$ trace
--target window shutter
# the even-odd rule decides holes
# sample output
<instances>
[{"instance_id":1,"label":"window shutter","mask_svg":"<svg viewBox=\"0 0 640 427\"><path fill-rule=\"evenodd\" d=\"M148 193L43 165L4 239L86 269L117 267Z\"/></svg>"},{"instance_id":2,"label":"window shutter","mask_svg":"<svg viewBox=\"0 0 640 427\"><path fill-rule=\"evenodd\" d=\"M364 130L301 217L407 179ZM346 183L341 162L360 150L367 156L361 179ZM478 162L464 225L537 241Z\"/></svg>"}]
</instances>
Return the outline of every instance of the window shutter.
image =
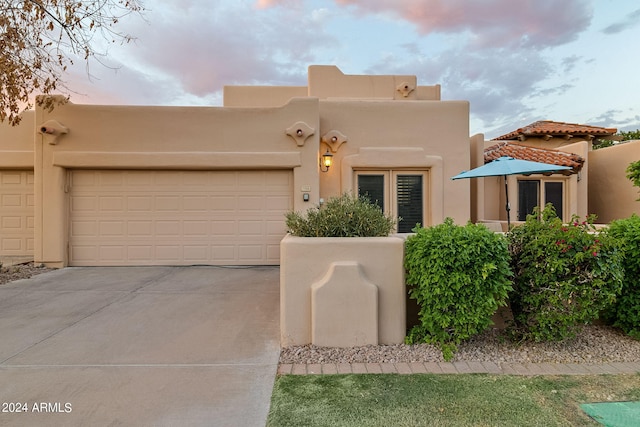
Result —
<instances>
[{"instance_id":1,"label":"window shutter","mask_svg":"<svg viewBox=\"0 0 640 427\"><path fill-rule=\"evenodd\" d=\"M417 223L423 224L423 179L422 175L397 175L397 213L401 220L398 225L398 232L403 233L411 232Z\"/></svg>"}]
</instances>

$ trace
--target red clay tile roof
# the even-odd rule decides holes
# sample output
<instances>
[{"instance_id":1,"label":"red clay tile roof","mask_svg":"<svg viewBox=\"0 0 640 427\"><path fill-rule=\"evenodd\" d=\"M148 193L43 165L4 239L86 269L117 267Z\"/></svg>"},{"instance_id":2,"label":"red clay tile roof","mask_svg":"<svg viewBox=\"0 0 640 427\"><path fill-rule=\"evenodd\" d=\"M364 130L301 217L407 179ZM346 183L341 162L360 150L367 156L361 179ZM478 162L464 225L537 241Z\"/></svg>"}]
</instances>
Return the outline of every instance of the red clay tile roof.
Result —
<instances>
[{"instance_id":1,"label":"red clay tile roof","mask_svg":"<svg viewBox=\"0 0 640 427\"><path fill-rule=\"evenodd\" d=\"M571 167L572 169L566 171L572 173L576 173L581 170L585 159L576 154L553 150L527 146L520 144L503 141L489 147L484 150L484 161L487 163L503 156L509 156L517 159L526 160Z\"/></svg>"},{"instance_id":2,"label":"red clay tile roof","mask_svg":"<svg viewBox=\"0 0 640 427\"><path fill-rule=\"evenodd\" d=\"M591 136L595 137L600 136L610 136L617 132L617 128L606 128L602 127L550 121L538 121L501 136L493 139L496 140L516 140L522 137L542 137L547 135L552 136L579 136L584 137Z\"/></svg>"}]
</instances>

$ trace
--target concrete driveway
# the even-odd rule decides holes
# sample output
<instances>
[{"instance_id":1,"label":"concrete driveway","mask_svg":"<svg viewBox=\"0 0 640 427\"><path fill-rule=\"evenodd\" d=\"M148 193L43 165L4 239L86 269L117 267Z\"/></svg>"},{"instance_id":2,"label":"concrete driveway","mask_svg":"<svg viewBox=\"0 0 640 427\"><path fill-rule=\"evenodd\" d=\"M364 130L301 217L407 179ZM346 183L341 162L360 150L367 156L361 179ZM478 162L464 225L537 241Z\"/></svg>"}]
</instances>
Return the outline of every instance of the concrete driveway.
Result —
<instances>
[{"instance_id":1,"label":"concrete driveway","mask_svg":"<svg viewBox=\"0 0 640 427\"><path fill-rule=\"evenodd\" d=\"M51 426L265 426L279 354L279 269L275 267L236 268L212 267L108 267L104 268L66 268L0 287L0 426L46 425Z\"/></svg>"}]
</instances>

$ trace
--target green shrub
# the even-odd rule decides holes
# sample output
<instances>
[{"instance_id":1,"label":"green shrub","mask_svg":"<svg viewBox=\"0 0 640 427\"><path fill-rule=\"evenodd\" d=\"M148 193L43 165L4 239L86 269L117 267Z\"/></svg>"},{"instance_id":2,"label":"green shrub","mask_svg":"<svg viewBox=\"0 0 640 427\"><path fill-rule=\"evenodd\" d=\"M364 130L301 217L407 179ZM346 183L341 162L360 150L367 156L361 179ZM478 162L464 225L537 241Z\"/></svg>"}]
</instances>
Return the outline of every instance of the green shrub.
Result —
<instances>
[{"instance_id":1,"label":"green shrub","mask_svg":"<svg viewBox=\"0 0 640 427\"><path fill-rule=\"evenodd\" d=\"M627 167L626 171L627 175L626 175L628 179L632 181L633 185L637 187L640 187L640 160L633 162ZM638 198L637 201L640 201L640 198Z\"/></svg>"},{"instance_id":2,"label":"green shrub","mask_svg":"<svg viewBox=\"0 0 640 427\"><path fill-rule=\"evenodd\" d=\"M395 220L391 217L385 216L380 207L370 202L367 198L354 196L348 193L338 197L331 198L321 207L308 210L305 215L294 211L286 213L286 226L292 235L303 237L373 237L388 236L395 225Z\"/></svg>"},{"instance_id":3,"label":"green shrub","mask_svg":"<svg viewBox=\"0 0 640 427\"><path fill-rule=\"evenodd\" d=\"M445 358L450 361L458 343L486 329L491 323L491 318L500 306L505 304L508 292L511 288L508 247L503 235L494 233L481 225L456 226L448 217L443 224L428 228L415 228L416 234L407 239L405 259L406 277L411 297L418 302L420 324L410 330L406 340L408 344L423 342L439 345Z\"/></svg>"},{"instance_id":4,"label":"green shrub","mask_svg":"<svg viewBox=\"0 0 640 427\"><path fill-rule=\"evenodd\" d=\"M623 259L624 278L621 293L608 316L613 322L614 326L619 327L626 333L635 338L640 340L640 216L633 214L630 218L614 221L610 224L609 233L619 239L621 243L621 250L624 260Z\"/></svg>"},{"instance_id":5,"label":"green shrub","mask_svg":"<svg viewBox=\"0 0 640 427\"><path fill-rule=\"evenodd\" d=\"M538 208L527 219L525 224L514 228L509 234L511 263L515 275L513 289L509 296L514 319L511 332L520 339L539 341L558 341L574 335L577 326L596 319L601 311L613 303L622 286L622 258L616 239L604 232L595 233L592 216L581 222L575 215L567 226L557 217L553 206L549 204L541 214Z\"/></svg>"}]
</instances>

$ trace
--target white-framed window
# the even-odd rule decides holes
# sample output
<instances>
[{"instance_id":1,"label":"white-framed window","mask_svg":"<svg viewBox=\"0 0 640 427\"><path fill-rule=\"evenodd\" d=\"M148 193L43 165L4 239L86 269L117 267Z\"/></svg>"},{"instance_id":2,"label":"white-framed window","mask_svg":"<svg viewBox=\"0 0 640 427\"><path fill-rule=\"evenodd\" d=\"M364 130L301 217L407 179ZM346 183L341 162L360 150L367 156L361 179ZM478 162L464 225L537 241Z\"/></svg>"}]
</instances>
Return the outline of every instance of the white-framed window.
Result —
<instances>
[{"instance_id":1,"label":"white-framed window","mask_svg":"<svg viewBox=\"0 0 640 427\"><path fill-rule=\"evenodd\" d=\"M360 196L366 196L374 203L381 207L384 212L400 219L397 226L397 233L409 233L419 222L422 226L430 225L430 218L428 214L428 181L429 177L428 170L415 170L388 169L384 170L355 170L355 177L356 193Z\"/></svg>"},{"instance_id":2,"label":"white-framed window","mask_svg":"<svg viewBox=\"0 0 640 427\"><path fill-rule=\"evenodd\" d=\"M533 213L534 208L539 206L543 208L549 203L553 205L559 218L565 220L564 216L566 203L565 188L565 180L550 180L518 179L518 208L517 217L518 221L526 221L526 216Z\"/></svg>"}]
</instances>

